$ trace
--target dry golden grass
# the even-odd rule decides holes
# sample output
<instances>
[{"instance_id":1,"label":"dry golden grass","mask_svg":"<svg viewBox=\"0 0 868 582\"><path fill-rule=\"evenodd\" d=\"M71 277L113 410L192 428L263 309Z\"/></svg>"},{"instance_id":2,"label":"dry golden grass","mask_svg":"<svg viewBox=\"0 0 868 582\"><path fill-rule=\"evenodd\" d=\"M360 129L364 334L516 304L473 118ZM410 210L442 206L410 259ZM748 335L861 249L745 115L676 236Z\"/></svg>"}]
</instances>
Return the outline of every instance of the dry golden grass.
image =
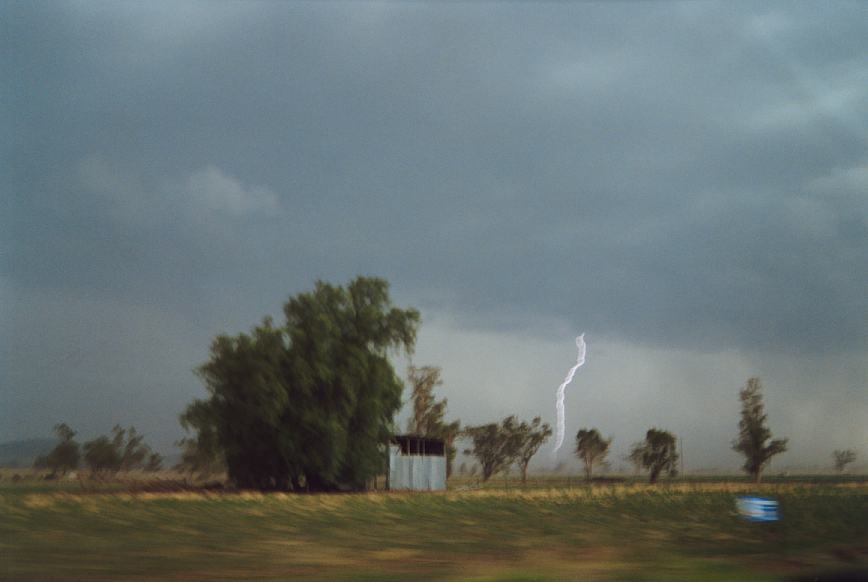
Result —
<instances>
[{"instance_id":1,"label":"dry golden grass","mask_svg":"<svg viewBox=\"0 0 868 582\"><path fill-rule=\"evenodd\" d=\"M828 567L844 562L868 567L868 483L833 484L706 482L700 483L668 482L653 486L641 482L560 488L463 490L437 493L384 493L301 495L281 493L87 491L66 487L0 487L0 537L6 557L3 572L20 579L65 578L111 580L143 576L147 578L271 577L282 579L304 576L332 579L356 576L449 579L518 577L540 574L548 578L625 579L649 570L664 578L729 580L750 576L764 577L771 571L799 572L798 568ZM741 521L734 512L734 496L749 492L768 494L781 500L785 520L771 528ZM794 550L801 557L798 567L791 563Z\"/></svg>"}]
</instances>

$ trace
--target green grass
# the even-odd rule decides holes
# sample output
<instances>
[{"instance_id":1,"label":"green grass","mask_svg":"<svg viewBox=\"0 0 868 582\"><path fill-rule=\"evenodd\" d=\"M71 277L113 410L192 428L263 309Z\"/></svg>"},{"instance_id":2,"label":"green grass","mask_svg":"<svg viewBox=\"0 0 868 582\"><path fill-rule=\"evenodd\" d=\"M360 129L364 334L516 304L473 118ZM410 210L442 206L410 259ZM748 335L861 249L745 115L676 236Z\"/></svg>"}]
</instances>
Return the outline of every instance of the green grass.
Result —
<instances>
[{"instance_id":1,"label":"green grass","mask_svg":"<svg viewBox=\"0 0 868 582\"><path fill-rule=\"evenodd\" d=\"M868 568L868 486L770 484L761 489L779 500L783 519L775 524L747 523L734 514L734 495L750 487L745 484L692 483L654 488L637 485L549 490L491 490L434 494L301 495L215 494L128 494L120 492L81 493L72 488L20 484L0 486L0 579L110 580L127 578L162 579L312 578L366 580L439 579L522 580L581 579L634 580L764 580L838 569Z\"/></svg>"}]
</instances>

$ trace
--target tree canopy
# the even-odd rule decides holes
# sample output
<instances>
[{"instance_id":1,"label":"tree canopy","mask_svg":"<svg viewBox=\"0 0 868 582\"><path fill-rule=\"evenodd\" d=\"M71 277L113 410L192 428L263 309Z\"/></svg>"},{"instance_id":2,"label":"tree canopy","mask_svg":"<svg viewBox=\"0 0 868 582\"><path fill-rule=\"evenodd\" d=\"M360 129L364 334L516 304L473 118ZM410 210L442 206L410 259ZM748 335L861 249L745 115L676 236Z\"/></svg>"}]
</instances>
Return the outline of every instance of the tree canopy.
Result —
<instances>
[{"instance_id":1,"label":"tree canopy","mask_svg":"<svg viewBox=\"0 0 868 582\"><path fill-rule=\"evenodd\" d=\"M84 451L84 461L94 474L113 474L119 471L128 471L136 469L157 470L161 466L162 458L158 453L152 452L149 446L143 442L145 437L137 433L135 427L124 428L119 425L114 425L111 438L104 435L87 442L83 445Z\"/></svg>"},{"instance_id":2,"label":"tree canopy","mask_svg":"<svg viewBox=\"0 0 868 582\"><path fill-rule=\"evenodd\" d=\"M84 461L94 475L101 474L112 474L116 473L120 470L121 462L121 454L113 441L104 435L83 444L84 454Z\"/></svg>"},{"instance_id":3,"label":"tree canopy","mask_svg":"<svg viewBox=\"0 0 868 582\"><path fill-rule=\"evenodd\" d=\"M652 428L647 431L642 451L642 465L650 471L649 479L650 483L656 483L661 472L666 471L671 477L677 474L676 466L679 457L677 450L675 437L672 433L660 429Z\"/></svg>"},{"instance_id":4,"label":"tree canopy","mask_svg":"<svg viewBox=\"0 0 868 582\"><path fill-rule=\"evenodd\" d=\"M54 431L60 441L47 455L38 457L34 462L35 468L50 468L53 475L61 474L62 475L69 471L76 469L79 465L81 455L79 444L74 440L75 432L66 423L55 424Z\"/></svg>"},{"instance_id":5,"label":"tree canopy","mask_svg":"<svg viewBox=\"0 0 868 582\"><path fill-rule=\"evenodd\" d=\"M835 468L838 472L843 472L847 465L855 461L857 457L856 452L850 449L846 449L844 450L835 450L833 453Z\"/></svg>"},{"instance_id":6,"label":"tree canopy","mask_svg":"<svg viewBox=\"0 0 868 582\"><path fill-rule=\"evenodd\" d=\"M590 481L593 475L593 467L597 464L603 462L609 451L612 439L607 440L603 438L596 428L590 429L580 429L577 434L576 439L576 455L584 464L587 480Z\"/></svg>"},{"instance_id":7,"label":"tree canopy","mask_svg":"<svg viewBox=\"0 0 868 582\"><path fill-rule=\"evenodd\" d=\"M515 415L504 418L500 423L493 423L465 428L461 435L472 440L472 448L465 450L465 454L473 454L481 465L483 481L487 481L491 476L501 471L508 471L513 463L517 463L522 472L522 482L526 481L528 464L540 447L552 434L551 426L541 422L541 417L536 417L529 423L520 420Z\"/></svg>"},{"instance_id":8,"label":"tree canopy","mask_svg":"<svg viewBox=\"0 0 868 582\"><path fill-rule=\"evenodd\" d=\"M742 407L739 425L739 437L733 441L732 448L745 456L744 470L758 483L761 479L762 471L774 455L787 451L787 439L777 439L771 440L771 432L767 426L767 416L764 412L764 407L761 390L761 382L759 378L751 377L739 394Z\"/></svg>"},{"instance_id":9,"label":"tree canopy","mask_svg":"<svg viewBox=\"0 0 868 582\"><path fill-rule=\"evenodd\" d=\"M512 416L503 420L500 424L494 423L466 427L461 434L472 441L472 448L466 450L464 454L472 454L478 460L482 473L483 481L487 481L491 476L511 465L515 458L518 450L518 443L515 436L516 417Z\"/></svg>"},{"instance_id":10,"label":"tree canopy","mask_svg":"<svg viewBox=\"0 0 868 582\"><path fill-rule=\"evenodd\" d=\"M521 470L522 478L522 484L526 483L529 462L539 449L548 439L552 434L552 428L546 423L542 423L541 419L538 415L529 423L523 421L514 428L516 444L515 460Z\"/></svg>"},{"instance_id":11,"label":"tree canopy","mask_svg":"<svg viewBox=\"0 0 868 582\"><path fill-rule=\"evenodd\" d=\"M411 365L408 370L408 377L412 390L411 400L413 407L413 414L408 421L408 432L418 435L443 439L446 448L447 466L447 477L451 475L453 462L457 452L454 442L460 432L460 421L446 422L444 418L447 408L447 398L436 401L433 392L434 388L442 384L440 368L431 366L416 367Z\"/></svg>"},{"instance_id":12,"label":"tree canopy","mask_svg":"<svg viewBox=\"0 0 868 582\"><path fill-rule=\"evenodd\" d=\"M191 403L181 417L182 425L197 432L196 445L223 456L230 478L242 488L311 490L360 489L385 467L385 445L393 431L393 417L401 405L402 382L395 373L388 357L390 350L413 351L419 319L417 310L393 308L388 293L388 282L379 278L358 277L342 288L318 280L313 291L293 296L284 306L285 325L277 327L269 317L247 334L217 336L212 344L210 360L197 369L211 397Z\"/></svg>"}]
</instances>

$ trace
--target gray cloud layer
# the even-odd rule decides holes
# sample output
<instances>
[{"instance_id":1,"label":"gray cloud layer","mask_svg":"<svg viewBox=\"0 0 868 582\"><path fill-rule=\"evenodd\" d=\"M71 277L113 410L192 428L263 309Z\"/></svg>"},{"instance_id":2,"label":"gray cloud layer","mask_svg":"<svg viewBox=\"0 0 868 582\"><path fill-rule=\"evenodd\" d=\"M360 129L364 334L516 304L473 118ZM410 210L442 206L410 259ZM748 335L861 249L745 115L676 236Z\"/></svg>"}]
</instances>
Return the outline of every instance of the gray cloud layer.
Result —
<instances>
[{"instance_id":1,"label":"gray cloud layer","mask_svg":"<svg viewBox=\"0 0 868 582\"><path fill-rule=\"evenodd\" d=\"M838 358L844 369L861 370L868 328L865 294L868 281L868 34L864 5L665 3L564 4L343 3L93 4L9 3L2 66L12 173L3 179L0 297L13 315L3 315L1 387L5 414L1 437L43 432L57 414L69 409L94 432L130 400L152 413L172 407L154 430L168 430L177 408L198 391L189 369L205 356L208 338L221 330L241 330L319 277L341 282L360 272L387 276L401 300L460 320L456 334L479 330L539 341L551 321L618 345L709 354L726 349L775 357ZM56 415L38 411L59 393L68 394ZM845 373L830 390L851 395L855 382ZM69 371L70 344L82 355L78 372Z\"/></svg>"}]
</instances>

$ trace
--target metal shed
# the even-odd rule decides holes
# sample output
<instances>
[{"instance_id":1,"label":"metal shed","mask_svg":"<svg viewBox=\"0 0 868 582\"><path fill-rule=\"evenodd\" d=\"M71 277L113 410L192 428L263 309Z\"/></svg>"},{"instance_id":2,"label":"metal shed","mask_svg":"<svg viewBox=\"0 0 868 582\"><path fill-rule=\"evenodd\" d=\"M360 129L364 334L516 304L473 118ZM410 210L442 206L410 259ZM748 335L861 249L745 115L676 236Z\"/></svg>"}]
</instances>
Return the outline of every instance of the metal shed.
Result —
<instances>
[{"instance_id":1,"label":"metal shed","mask_svg":"<svg viewBox=\"0 0 868 582\"><path fill-rule=\"evenodd\" d=\"M392 438L389 448L389 474L388 489L393 490L446 490L446 466L445 445L443 440L415 435L397 435Z\"/></svg>"}]
</instances>

